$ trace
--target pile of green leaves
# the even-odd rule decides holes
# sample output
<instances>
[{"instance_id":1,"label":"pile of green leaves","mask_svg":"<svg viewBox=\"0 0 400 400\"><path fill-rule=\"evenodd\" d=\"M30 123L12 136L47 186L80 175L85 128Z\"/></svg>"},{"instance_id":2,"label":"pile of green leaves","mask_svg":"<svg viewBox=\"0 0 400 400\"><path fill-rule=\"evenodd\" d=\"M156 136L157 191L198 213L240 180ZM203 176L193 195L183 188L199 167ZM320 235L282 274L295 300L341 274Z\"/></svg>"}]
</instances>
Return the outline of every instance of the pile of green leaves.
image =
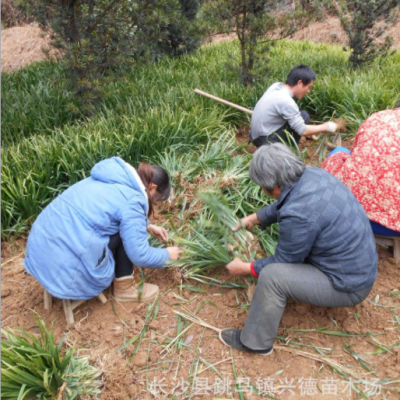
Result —
<instances>
[{"instance_id":1,"label":"pile of green leaves","mask_svg":"<svg viewBox=\"0 0 400 400\"><path fill-rule=\"evenodd\" d=\"M195 220L188 230L188 232L185 238L175 236L173 240L185 250L184 256L178 261L174 262L174 266L179 266L181 270L190 269L190 274L197 273L205 273L214 267L228 264L235 255L244 255L251 244L252 235L243 229L236 232L231 231L239 221L235 213L230 209L224 196L216 192L207 191L198 195L204 206L203 212L199 218ZM255 257L253 253L248 261Z\"/></svg>"},{"instance_id":2,"label":"pile of green leaves","mask_svg":"<svg viewBox=\"0 0 400 400\"><path fill-rule=\"evenodd\" d=\"M70 400L76 399L81 395L87 395L96 396L100 394L102 385L101 371L90 364L88 357L77 355L77 351L72 348L67 351L61 350L65 337L57 345L54 340L53 332L48 330L44 322L38 316L38 324L40 331L39 338L19 328L15 330L10 329L1 331L3 337L1 341L1 398L7 400L38 399L42 400L55 398L60 394L63 399Z\"/></svg>"},{"instance_id":3,"label":"pile of green leaves","mask_svg":"<svg viewBox=\"0 0 400 400\"><path fill-rule=\"evenodd\" d=\"M257 251L263 255L273 253L276 245L277 227L273 225L266 233L256 228L257 236L252 235L243 228L236 232L232 230L244 216L251 214L271 201L249 177L248 170L251 158L228 132L224 134L216 141L208 144L202 148L191 151L184 155L169 151L160 156L161 164L169 173L172 178L172 187L171 200L174 207L169 214L163 214L164 218L169 219L166 225L173 243L184 250L183 257L170 265L179 269L185 279L192 279L203 282L222 283L210 277L210 272L229 263L235 256L251 262ZM193 190L193 185L196 190L189 195L186 189ZM157 245L153 239L151 245Z\"/></svg>"}]
</instances>

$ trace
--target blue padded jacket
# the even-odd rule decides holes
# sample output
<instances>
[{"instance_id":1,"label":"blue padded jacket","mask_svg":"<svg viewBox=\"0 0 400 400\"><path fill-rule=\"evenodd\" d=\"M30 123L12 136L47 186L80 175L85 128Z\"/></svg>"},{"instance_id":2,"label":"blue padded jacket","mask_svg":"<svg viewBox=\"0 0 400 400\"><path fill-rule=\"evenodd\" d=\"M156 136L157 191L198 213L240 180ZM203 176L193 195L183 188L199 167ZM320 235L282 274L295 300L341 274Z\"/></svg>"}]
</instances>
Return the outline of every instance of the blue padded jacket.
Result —
<instances>
[{"instance_id":1,"label":"blue padded jacket","mask_svg":"<svg viewBox=\"0 0 400 400\"><path fill-rule=\"evenodd\" d=\"M127 254L133 264L143 267L164 268L165 261L169 259L168 250L149 247L147 233L147 200L135 176L127 164L116 156L97 163L91 171L91 176L73 185L54 200L42 211L34 223L28 239L26 257L24 263L25 267L51 295L63 299L88 299L96 296L111 284L114 277L114 269L115 265L112 253L108 247L110 236L119 232Z\"/></svg>"}]
</instances>

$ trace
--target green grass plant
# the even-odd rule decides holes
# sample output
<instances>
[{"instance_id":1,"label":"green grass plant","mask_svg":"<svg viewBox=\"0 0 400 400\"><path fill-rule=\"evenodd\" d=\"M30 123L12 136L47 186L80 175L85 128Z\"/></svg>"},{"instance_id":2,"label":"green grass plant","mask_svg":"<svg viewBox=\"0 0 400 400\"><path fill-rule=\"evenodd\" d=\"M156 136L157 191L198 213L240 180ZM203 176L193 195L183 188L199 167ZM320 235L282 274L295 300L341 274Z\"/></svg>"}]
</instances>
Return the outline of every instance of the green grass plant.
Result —
<instances>
[{"instance_id":1,"label":"green grass plant","mask_svg":"<svg viewBox=\"0 0 400 400\"><path fill-rule=\"evenodd\" d=\"M41 399L39 400L52 399L60 396L67 400L77 399L82 395L96 396L100 394L102 385L101 371L91 365L87 356L80 356L74 348L64 351L62 348L65 337L56 345L52 331L48 330L44 322L38 316L38 324L41 334L37 337L21 329L2 329L1 352L1 398L6 400Z\"/></svg>"},{"instance_id":2,"label":"green grass plant","mask_svg":"<svg viewBox=\"0 0 400 400\"><path fill-rule=\"evenodd\" d=\"M268 54L269 72L249 88L241 86L235 73L225 66L228 56L239 57L236 42L202 46L195 54L175 59L166 58L157 63L140 65L106 83L104 99L91 120L76 120L68 111L66 105L70 100L70 94L60 90L64 74L56 62L36 63L16 72L2 74L2 214L2 239L26 232L38 214L53 198L75 182L88 176L93 165L104 158L117 155L134 165L144 159L159 161L163 155L175 153L183 158L192 150L192 168L210 176L211 171L230 167L222 157L221 168L208 168L209 163L214 164L210 151L206 160L198 147L220 138L223 133L249 122L248 115L192 93L196 87L251 109L269 85L278 80L284 81L289 70L296 64L305 63L313 67L317 74L317 80L309 95L300 102L300 107L308 110L314 122L322 122L336 116L349 119L349 135L354 135L360 123L374 111L394 106L400 97L400 80L396 79L400 57L397 53L356 72L347 67L347 55L340 46L289 41L283 41L273 47ZM244 188L245 178L242 187L229 189L235 210L240 213L256 208L258 195L256 187ZM239 173L241 166L231 164L233 173ZM221 159L221 154L215 152L214 157Z\"/></svg>"}]
</instances>

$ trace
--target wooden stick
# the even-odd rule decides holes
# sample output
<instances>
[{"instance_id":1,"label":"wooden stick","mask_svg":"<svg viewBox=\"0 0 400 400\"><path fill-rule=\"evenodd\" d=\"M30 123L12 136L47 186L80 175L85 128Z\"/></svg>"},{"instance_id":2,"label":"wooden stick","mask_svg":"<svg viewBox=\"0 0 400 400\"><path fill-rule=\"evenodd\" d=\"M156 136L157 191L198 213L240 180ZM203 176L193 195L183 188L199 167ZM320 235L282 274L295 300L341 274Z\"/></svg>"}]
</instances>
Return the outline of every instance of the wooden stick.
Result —
<instances>
[{"instance_id":1,"label":"wooden stick","mask_svg":"<svg viewBox=\"0 0 400 400\"><path fill-rule=\"evenodd\" d=\"M44 289L44 306L45 310L51 310L52 306L52 296L48 293L46 289Z\"/></svg>"},{"instance_id":2,"label":"wooden stick","mask_svg":"<svg viewBox=\"0 0 400 400\"><path fill-rule=\"evenodd\" d=\"M253 114L253 111L244 107L238 105L234 103L232 103L221 98L217 97L205 92L198 89L195 89L194 92L208 98L212 99L221 103L237 109L251 115Z\"/></svg>"},{"instance_id":3,"label":"wooden stick","mask_svg":"<svg viewBox=\"0 0 400 400\"><path fill-rule=\"evenodd\" d=\"M198 89L195 89L194 92L203 96L219 102L221 103L237 109L251 115L253 114L253 111L251 110L236 104L225 100L216 96L210 94L206 92L202 91ZM336 145L332 144L333 143L328 142L328 148L332 149L336 148ZM318 137L314 135L313 134L310 138L315 141L317 141Z\"/></svg>"}]
</instances>

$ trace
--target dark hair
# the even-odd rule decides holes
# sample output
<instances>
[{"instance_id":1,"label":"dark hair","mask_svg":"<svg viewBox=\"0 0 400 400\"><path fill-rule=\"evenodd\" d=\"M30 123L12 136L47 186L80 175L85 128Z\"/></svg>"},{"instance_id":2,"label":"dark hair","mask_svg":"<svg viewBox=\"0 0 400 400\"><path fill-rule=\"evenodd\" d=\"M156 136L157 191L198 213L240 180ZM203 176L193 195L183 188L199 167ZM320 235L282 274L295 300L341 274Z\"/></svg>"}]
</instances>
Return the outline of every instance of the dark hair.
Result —
<instances>
[{"instance_id":1,"label":"dark hair","mask_svg":"<svg viewBox=\"0 0 400 400\"><path fill-rule=\"evenodd\" d=\"M148 189L151 183L157 184L157 192L161 195L161 199L164 200L168 199L171 191L170 179L167 172L161 166L155 165L150 165L144 162L139 164L138 169L138 174L144 185L146 189L148 195L149 209L148 215L151 216L154 212L153 200L150 195Z\"/></svg>"},{"instance_id":2,"label":"dark hair","mask_svg":"<svg viewBox=\"0 0 400 400\"><path fill-rule=\"evenodd\" d=\"M400 101L399 101L394 108L397 109L395 108L400 108Z\"/></svg>"},{"instance_id":3,"label":"dark hair","mask_svg":"<svg viewBox=\"0 0 400 400\"><path fill-rule=\"evenodd\" d=\"M300 79L304 85L307 85L312 82L316 80L316 75L314 71L309 67L303 64L300 64L292 69L288 75L286 82L289 86L293 86L297 85L297 84Z\"/></svg>"}]
</instances>

